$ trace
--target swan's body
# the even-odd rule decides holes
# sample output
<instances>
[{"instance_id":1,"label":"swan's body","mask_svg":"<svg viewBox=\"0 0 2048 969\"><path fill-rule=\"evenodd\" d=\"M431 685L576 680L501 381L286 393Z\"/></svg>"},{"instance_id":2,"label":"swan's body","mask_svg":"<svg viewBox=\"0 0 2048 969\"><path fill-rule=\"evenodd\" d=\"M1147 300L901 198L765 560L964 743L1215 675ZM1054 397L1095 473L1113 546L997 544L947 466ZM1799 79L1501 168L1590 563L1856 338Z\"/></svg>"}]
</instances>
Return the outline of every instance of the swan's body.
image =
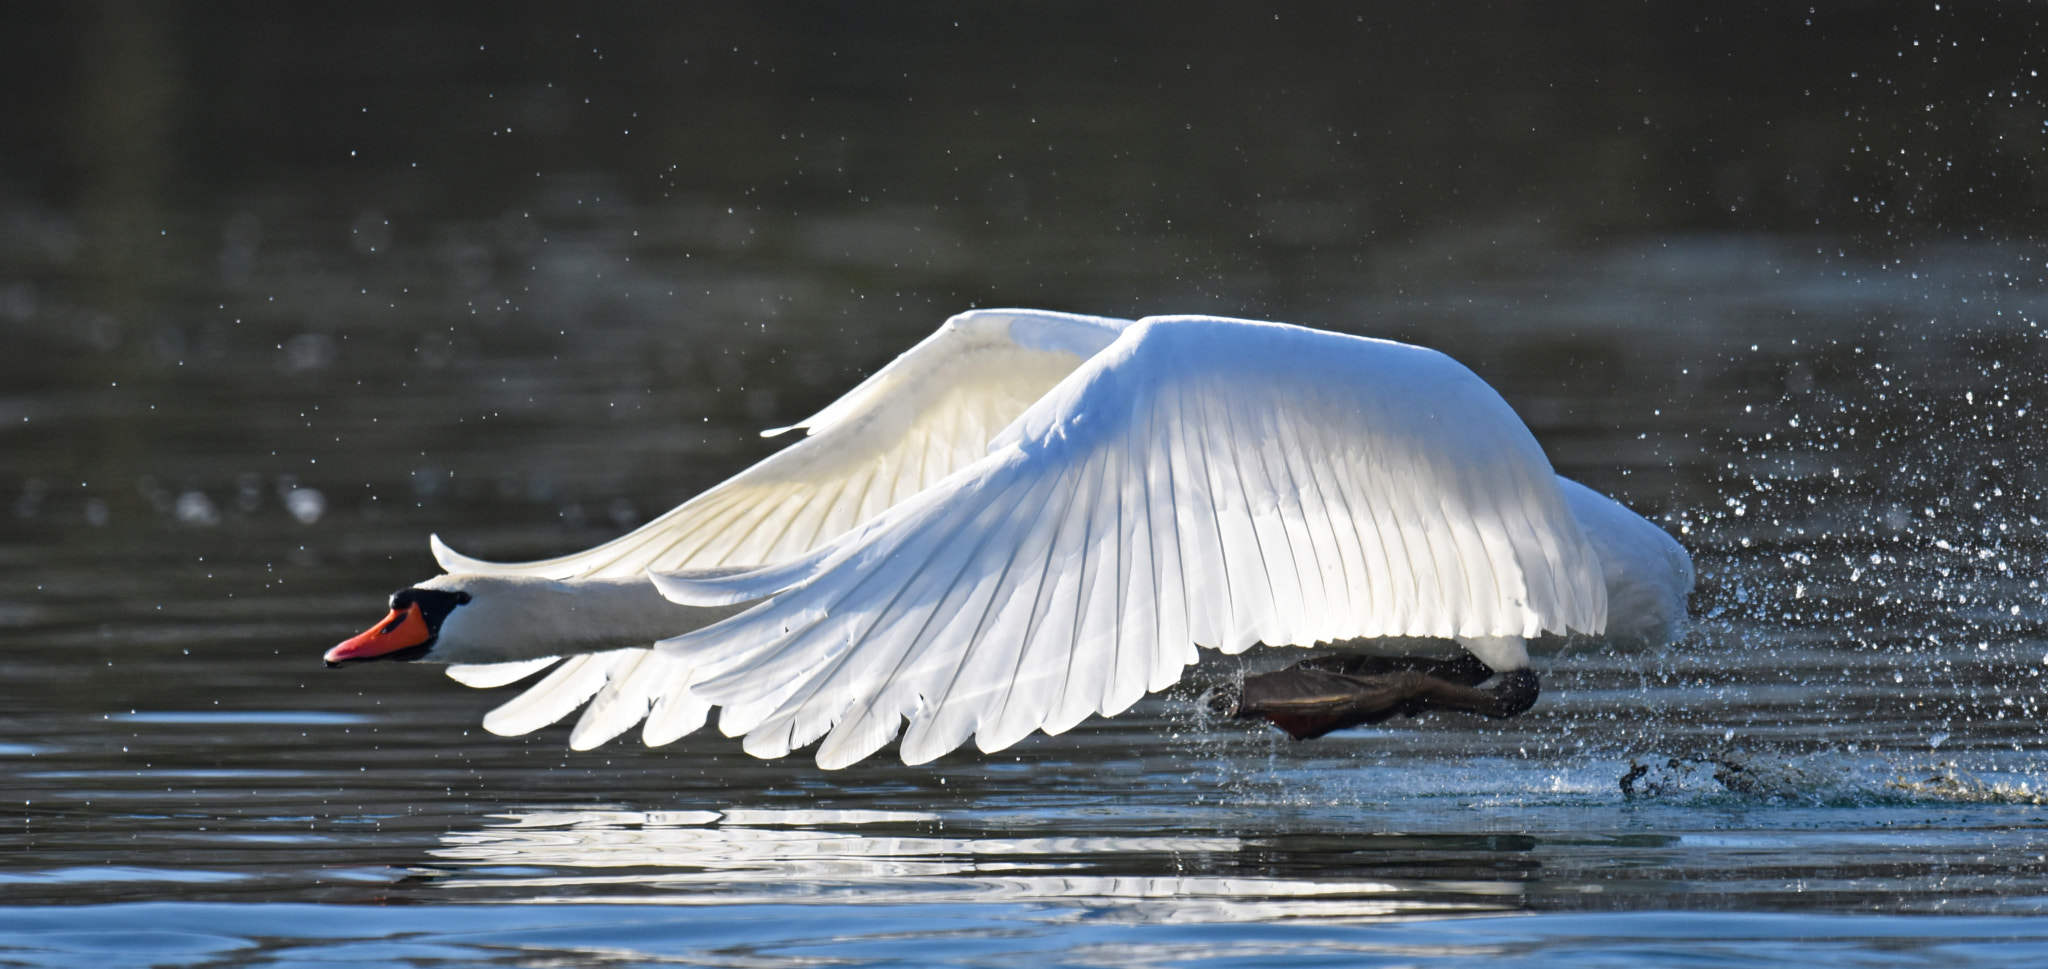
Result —
<instances>
[{"instance_id":1,"label":"swan's body","mask_svg":"<svg viewBox=\"0 0 2048 969\"><path fill-rule=\"evenodd\" d=\"M556 672L486 721L497 732L522 733L558 719L595 694L570 743L593 747L644 718L649 743L670 741L721 705L720 728L760 756L777 756L821 738L820 765L852 764L893 739L907 718L903 759L928 761L973 736L984 750L1000 749L1038 729L1054 734L1175 682L1203 644L1225 650L1390 635L1455 637L1495 671L1526 667L1525 637L1574 631L1666 638L1683 618L1691 561L1663 531L1611 500L1555 476L1533 438L1500 397L1462 366L1431 350L1274 324L1192 317L1126 321L1027 311L980 311L960 316L805 424L812 435L627 536L577 555L515 566L478 561L433 544L450 573L418 588L465 589L471 601L437 617L423 658L459 663L450 674L472 685L498 685L573 652ZM373 630L330 653L330 662L370 657ZM466 611L525 615L472 623ZM540 615L572 608L583 618L566 623Z\"/></svg>"}]
</instances>

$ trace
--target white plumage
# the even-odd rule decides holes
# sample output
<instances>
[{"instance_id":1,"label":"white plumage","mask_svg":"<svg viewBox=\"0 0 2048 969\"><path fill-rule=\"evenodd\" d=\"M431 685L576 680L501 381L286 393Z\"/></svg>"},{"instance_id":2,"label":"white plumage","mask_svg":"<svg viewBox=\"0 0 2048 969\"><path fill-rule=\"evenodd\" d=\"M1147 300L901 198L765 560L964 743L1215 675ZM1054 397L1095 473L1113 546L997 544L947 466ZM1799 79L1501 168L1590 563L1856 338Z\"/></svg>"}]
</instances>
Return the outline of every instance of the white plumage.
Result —
<instances>
[{"instance_id":1,"label":"white plumage","mask_svg":"<svg viewBox=\"0 0 2048 969\"><path fill-rule=\"evenodd\" d=\"M795 425L764 432L765 437L808 428L809 436L622 537L573 555L527 563L494 563L463 556L433 537L436 560L450 573L519 574L559 579L640 575L647 571L762 564L802 555L986 454L989 440L1093 354L1112 342L1129 321L1025 310L994 310L963 313L816 415Z\"/></svg>"},{"instance_id":2,"label":"white plumage","mask_svg":"<svg viewBox=\"0 0 2048 969\"><path fill-rule=\"evenodd\" d=\"M571 744L591 747L646 717L649 743L671 741L720 705L720 728L760 756L778 756L822 738L820 766L844 767L902 735L903 760L923 763L973 738L983 750L1002 749L1038 729L1057 734L1092 714L1114 714L1176 681L1202 645L1225 650L1391 635L1510 639L1570 631L1665 636L1683 617L1691 562L1666 534L1618 504L1555 476L1533 438L1501 398L1463 366L1429 349L1267 323L1193 316L1125 321L1026 311L965 313L803 425L812 435L629 535L578 555L518 566L479 562L434 545L449 571L571 579L652 573L662 594L714 618L751 602L742 614L665 639L656 647L579 656L486 722L500 732L524 732L561 717L595 693ZM452 667L464 682L505 679L490 667ZM509 647L495 659L538 656Z\"/></svg>"}]
</instances>

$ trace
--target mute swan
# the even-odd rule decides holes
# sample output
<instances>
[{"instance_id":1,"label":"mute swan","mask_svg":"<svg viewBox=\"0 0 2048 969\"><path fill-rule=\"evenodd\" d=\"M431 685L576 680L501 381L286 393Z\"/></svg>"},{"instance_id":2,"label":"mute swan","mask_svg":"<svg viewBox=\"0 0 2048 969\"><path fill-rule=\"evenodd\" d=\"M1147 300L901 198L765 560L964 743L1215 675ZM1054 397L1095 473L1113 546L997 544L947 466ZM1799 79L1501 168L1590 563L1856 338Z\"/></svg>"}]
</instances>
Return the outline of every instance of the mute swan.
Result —
<instances>
[{"instance_id":1,"label":"mute swan","mask_svg":"<svg viewBox=\"0 0 2048 969\"><path fill-rule=\"evenodd\" d=\"M902 733L905 763L928 762L973 736L983 751L1003 749L1037 729L1058 734L1092 714L1112 715L1176 681L1202 644L1235 654L1256 643L1291 645L1393 635L1454 638L1472 654L1461 662L1319 659L1220 692L1220 710L1268 719L1299 736L1430 708L1513 716L1537 696L1523 641L1548 631L1668 638L1684 618L1692 563L1668 534L1617 503L1553 473L1535 441L1502 399L1462 365L1427 349L1270 323L1199 316L1117 320L1019 309L966 312L800 426L809 436L626 536L573 556L516 565L473 560L432 539L445 574L394 595L387 619L326 653L329 665L388 658L449 662L451 676L472 686L505 685L568 656L551 675L485 719L495 733L526 733L588 704L570 746L592 748L642 720L647 743L664 744L700 726L715 703L723 731L758 756L775 757L823 738L816 760L827 769L858 762Z\"/></svg>"}]
</instances>

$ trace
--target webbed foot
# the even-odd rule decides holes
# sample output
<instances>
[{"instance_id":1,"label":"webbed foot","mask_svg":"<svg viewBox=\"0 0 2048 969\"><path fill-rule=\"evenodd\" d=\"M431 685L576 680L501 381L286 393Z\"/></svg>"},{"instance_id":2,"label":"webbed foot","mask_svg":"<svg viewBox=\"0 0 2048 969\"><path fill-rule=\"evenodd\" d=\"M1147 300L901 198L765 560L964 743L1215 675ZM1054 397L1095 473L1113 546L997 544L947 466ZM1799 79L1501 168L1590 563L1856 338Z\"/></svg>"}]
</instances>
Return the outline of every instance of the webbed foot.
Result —
<instances>
[{"instance_id":1,"label":"webbed foot","mask_svg":"<svg viewBox=\"0 0 2048 969\"><path fill-rule=\"evenodd\" d=\"M1313 658L1280 671L1249 677L1240 684L1217 688L1209 703L1215 713L1241 719L1264 718L1297 739L1310 739L1344 727L1381 722L1397 715L1414 715L1435 710L1453 710L1502 719L1518 715L1533 706L1540 692L1538 676L1526 668L1497 674L1474 657L1445 660L1339 655ZM1491 677L1496 681L1487 689L1477 687Z\"/></svg>"}]
</instances>

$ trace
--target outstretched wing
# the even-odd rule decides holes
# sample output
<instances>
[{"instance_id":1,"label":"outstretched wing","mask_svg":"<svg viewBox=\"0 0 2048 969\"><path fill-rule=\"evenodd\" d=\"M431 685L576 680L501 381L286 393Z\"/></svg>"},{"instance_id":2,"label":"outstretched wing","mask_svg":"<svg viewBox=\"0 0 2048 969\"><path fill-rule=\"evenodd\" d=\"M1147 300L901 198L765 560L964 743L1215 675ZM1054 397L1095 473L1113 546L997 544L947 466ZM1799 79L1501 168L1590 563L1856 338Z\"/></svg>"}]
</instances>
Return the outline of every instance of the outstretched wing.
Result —
<instances>
[{"instance_id":1,"label":"outstretched wing","mask_svg":"<svg viewBox=\"0 0 2048 969\"><path fill-rule=\"evenodd\" d=\"M761 564L799 556L985 455L991 438L1086 359L1112 341L1131 321L1030 310L978 310L954 316L931 335L799 427L809 429L807 437L621 538L573 555L526 563L487 562L454 552L436 536L430 541L438 562L451 573L529 575L557 579L629 576L647 571ZM598 746L646 717L645 739L652 745L673 741L703 721L703 705L688 695L691 668L626 650L575 658L485 719L487 729L513 736L547 726L590 701L570 740L577 750ZM449 675L469 685L504 685L551 665L550 661L449 667Z\"/></svg>"},{"instance_id":2,"label":"outstretched wing","mask_svg":"<svg viewBox=\"0 0 2048 969\"><path fill-rule=\"evenodd\" d=\"M1466 368L1429 349L1273 324L1185 316L1140 321L1065 380L996 441L989 456L800 560L717 576L656 574L657 586L679 603L728 604L772 597L739 616L659 645L698 670L696 695L724 707L719 725L759 756L777 756L824 737L816 759L826 769L852 764L889 742L908 718L900 753L907 764L932 760L973 736L984 751L1002 749L1038 729L1057 734L1092 714L1113 714L1176 680L1201 645L1237 652L1256 642L1300 645L1359 636L1494 636L1601 630L1606 614L1600 562L1581 532L1537 443L1503 400Z\"/></svg>"},{"instance_id":3,"label":"outstretched wing","mask_svg":"<svg viewBox=\"0 0 2048 969\"><path fill-rule=\"evenodd\" d=\"M954 316L931 335L809 420L765 435L806 427L809 436L624 536L579 553L527 563L490 562L461 555L434 537L431 542L438 562L450 573L522 574L554 579L630 576L642 572L770 563L802 555L986 454L989 440L1089 357L1113 341L1130 321L1028 310L978 310Z\"/></svg>"}]
</instances>

